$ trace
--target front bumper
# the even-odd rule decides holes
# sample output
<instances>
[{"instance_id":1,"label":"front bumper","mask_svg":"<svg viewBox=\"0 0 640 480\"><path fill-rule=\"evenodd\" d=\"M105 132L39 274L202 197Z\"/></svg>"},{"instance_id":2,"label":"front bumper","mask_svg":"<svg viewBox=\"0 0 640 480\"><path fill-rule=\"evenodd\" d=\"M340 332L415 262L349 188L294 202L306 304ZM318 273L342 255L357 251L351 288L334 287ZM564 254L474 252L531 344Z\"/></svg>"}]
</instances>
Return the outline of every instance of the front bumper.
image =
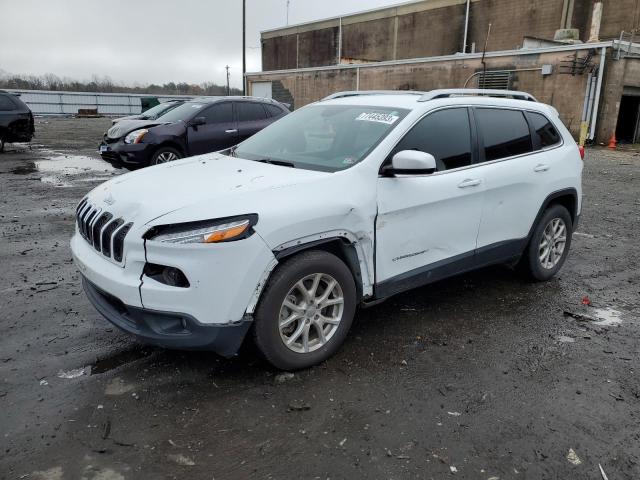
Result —
<instances>
[{"instance_id":1,"label":"front bumper","mask_svg":"<svg viewBox=\"0 0 640 480\"><path fill-rule=\"evenodd\" d=\"M126 305L115 297L102 290L83 276L83 287L90 301L98 311L109 321L122 330L133 335L143 343L174 349L193 350L206 350L213 351L223 356L229 357L234 355L241 345L245 336L251 325L251 321L244 320L235 324L215 325L203 325L190 315L172 312L164 312Z\"/></svg>"},{"instance_id":2,"label":"front bumper","mask_svg":"<svg viewBox=\"0 0 640 480\"><path fill-rule=\"evenodd\" d=\"M149 165L154 149L152 145L143 143L133 144L126 144L121 141L113 143L107 143L103 141L98 148L102 159L108 162L117 168L125 168L132 169L144 167Z\"/></svg>"}]
</instances>

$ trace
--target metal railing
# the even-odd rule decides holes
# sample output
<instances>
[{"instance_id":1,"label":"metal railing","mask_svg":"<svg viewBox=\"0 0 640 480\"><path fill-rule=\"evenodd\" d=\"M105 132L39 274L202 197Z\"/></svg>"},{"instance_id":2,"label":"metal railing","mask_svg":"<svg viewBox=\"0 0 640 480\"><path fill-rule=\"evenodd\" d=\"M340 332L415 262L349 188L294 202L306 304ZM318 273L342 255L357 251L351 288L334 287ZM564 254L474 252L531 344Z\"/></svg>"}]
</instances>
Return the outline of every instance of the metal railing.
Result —
<instances>
[{"instance_id":1,"label":"metal railing","mask_svg":"<svg viewBox=\"0 0 640 480\"><path fill-rule=\"evenodd\" d=\"M119 116L126 115L132 115L141 113L141 98L156 97L161 102L173 99L186 99L193 98L193 96L109 93L76 92L5 89L5 91L20 95L21 100L26 103L35 115L72 115L77 114L79 109L97 109L98 114Z\"/></svg>"}]
</instances>

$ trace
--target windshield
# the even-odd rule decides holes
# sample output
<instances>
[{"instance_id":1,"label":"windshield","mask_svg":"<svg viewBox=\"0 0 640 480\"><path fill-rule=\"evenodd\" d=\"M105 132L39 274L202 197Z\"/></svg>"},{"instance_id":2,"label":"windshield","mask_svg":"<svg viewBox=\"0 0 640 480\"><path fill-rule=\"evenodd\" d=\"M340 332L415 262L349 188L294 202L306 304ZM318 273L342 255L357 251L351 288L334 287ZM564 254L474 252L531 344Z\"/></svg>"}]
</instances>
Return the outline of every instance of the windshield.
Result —
<instances>
[{"instance_id":1,"label":"windshield","mask_svg":"<svg viewBox=\"0 0 640 480\"><path fill-rule=\"evenodd\" d=\"M242 143L234 151L235 156L245 159L288 163L296 167L327 171L336 171L348 168L364 159L386 136L408 112L408 110L379 107L335 105L320 105L306 107L284 117Z\"/></svg>"},{"instance_id":2,"label":"windshield","mask_svg":"<svg viewBox=\"0 0 640 480\"><path fill-rule=\"evenodd\" d=\"M141 116L142 116L148 119L154 119L161 115L164 112L176 106L176 102L168 102L166 103L162 103L151 108L142 113Z\"/></svg>"},{"instance_id":3,"label":"windshield","mask_svg":"<svg viewBox=\"0 0 640 480\"><path fill-rule=\"evenodd\" d=\"M160 116L157 120L164 122L168 122L187 121L194 117L194 115L208 105L208 104L202 103L188 102L170 110L166 113Z\"/></svg>"}]
</instances>

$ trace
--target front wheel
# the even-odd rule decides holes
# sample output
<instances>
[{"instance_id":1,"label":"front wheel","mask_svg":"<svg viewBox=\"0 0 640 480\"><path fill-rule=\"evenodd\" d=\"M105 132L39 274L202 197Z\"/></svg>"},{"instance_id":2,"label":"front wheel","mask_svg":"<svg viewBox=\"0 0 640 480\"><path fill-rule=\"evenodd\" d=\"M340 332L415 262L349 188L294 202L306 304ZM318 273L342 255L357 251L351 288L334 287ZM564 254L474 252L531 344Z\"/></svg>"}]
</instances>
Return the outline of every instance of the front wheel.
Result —
<instances>
[{"instance_id":1,"label":"front wheel","mask_svg":"<svg viewBox=\"0 0 640 480\"><path fill-rule=\"evenodd\" d=\"M560 270L568 255L572 237L573 225L571 216L566 208L561 205L553 205L545 211L535 229L521 263L524 272L532 279L536 281L545 281L550 279Z\"/></svg>"},{"instance_id":2,"label":"front wheel","mask_svg":"<svg viewBox=\"0 0 640 480\"><path fill-rule=\"evenodd\" d=\"M288 370L304 369L330 358L339 348L345 339L352 323L356 307L356 291L354 279L348 267L336 256L324 251L309 251L300 254L286 261L275 271L265 289L255 314L254 335L255 343L268 361L277 368Z\"/></svg>"},{"instance_id":3,"label":"front wheel","mask_svg":"<svg viewBox=\"0 0 640 480\"><path fill-rule=\"evenodd\" d=\"M153 155L151 161L151 165L157 165L177 160L183 157L178 150L170 147L160 147Z\"/></svg>"}]
</instances>

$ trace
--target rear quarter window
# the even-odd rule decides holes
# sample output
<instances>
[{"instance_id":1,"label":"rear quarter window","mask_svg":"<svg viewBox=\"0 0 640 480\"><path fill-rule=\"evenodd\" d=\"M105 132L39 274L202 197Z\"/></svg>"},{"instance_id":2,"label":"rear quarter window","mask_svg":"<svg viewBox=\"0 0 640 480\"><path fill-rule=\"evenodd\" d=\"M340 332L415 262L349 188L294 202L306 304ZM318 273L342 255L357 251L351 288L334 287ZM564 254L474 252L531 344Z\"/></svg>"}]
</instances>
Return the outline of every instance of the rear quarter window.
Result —
<instances>
[{"instance_id":1,"label":"rear quarter window","mask_svg":"<svg viewBox=\"0 0 640 480\"><path fill-rule=\"evenodd\" d=\"M11 111L16 110L18 109L17 102L15 102L8 96L10 95L1 95L0 93L0 111Z\"/></svg>"},{"instance_id":2,"label":"rear quarter window","mask_svg":"<svg viewBox=\"0 0 640 480\"><path fill-rule=\"evenodd\" d=\"M535 150L539 150L557 145L561 143L561 137L558 131L551 121L548 118L541 114L533 112L527 112L527 117L532 128L533 132L533 145Z\"/></svg>"},{"instance_id":3,"label":"rear quarter window","mask_svg":"<svg viewBox=\"0 0 640 480\"><path fill-rule=\"evenodd\" d=\"M264 105L264 106L271 117L276 117L281 115L285 113L280 107L274 105L268 105L270 104Z\"/></svg>"}]
</instances>

